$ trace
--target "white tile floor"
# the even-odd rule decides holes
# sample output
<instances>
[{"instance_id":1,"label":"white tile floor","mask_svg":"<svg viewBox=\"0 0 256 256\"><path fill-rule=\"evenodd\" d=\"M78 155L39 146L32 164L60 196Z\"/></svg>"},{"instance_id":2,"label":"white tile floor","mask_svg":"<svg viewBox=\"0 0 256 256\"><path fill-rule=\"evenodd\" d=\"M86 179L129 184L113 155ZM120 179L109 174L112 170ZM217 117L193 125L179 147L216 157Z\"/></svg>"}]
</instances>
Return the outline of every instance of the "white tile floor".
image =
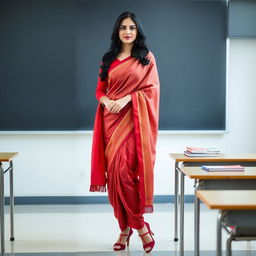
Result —
<instances>
[{"instance_id":1,"label":"white tile floor","mask_svg":"<svg viewBox=\"0 0 256 256\"><path fill-rule=\"evenodd\" d=\"M112 245L117 239L119 232L116 220L113 215L111 206L107 205L30 205L18 206L15 206L15 240L12 244L9 240L9 210L6 206L5 223L6 221L6 251L18 253L41 252L103 252L112 251ZM152 214L146 214L145 218L151 225L152 229L155 234L156 245L154 251L174 251L178 250L178 243L173 241L174 232L173 221L174 216L173 211L173 204L155 204L155 212ZM202 204L201 209L201 238L200 249L204 251L214 251L216 239L216 221L217 211L206 209ZM185 204L185 231L184 235L186 251L193 251L194 245L194 217L192 204ZM252 255L250 250L256 250L256 242L233 242L232 250L245 250ZM130 244L130 251L142 251L141 243L137 236L133 234ZM224 231L223 236L223 247L225 247L225 240L226 236Z\"/></svg>"}]
</instances>

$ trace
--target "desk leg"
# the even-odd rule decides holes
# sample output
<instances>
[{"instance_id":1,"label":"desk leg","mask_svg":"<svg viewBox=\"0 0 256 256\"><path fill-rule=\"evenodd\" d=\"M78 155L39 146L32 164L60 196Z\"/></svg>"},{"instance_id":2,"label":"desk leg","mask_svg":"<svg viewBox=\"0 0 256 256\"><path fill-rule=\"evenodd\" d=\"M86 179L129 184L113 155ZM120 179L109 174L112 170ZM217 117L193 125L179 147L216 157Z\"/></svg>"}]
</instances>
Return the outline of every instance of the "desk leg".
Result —
<instances>
[{"instance_id":1,"label":"desk leg","mask_svg":"<svg viewBox=\"0 0 256 256\"><path fill-rule=\"evenodd\" d=\"M222 254L222 244L221 246L222 238L222 222L225 215L225 212L220 210L219 209L217 220L217 238L216 243L217 241L216 250L216 256L221 256Z\"/></svg>"},{"instance_id":2,"label":"desk leg","mask_svg":"<svg viewBox=\"0 0 256 256\"><path fill-rule=\"evenodd\" d=\"M2 163L0 161L0 219L1 237L1 256L4 256L5 250L5 245L4 228L4 171L2 167Z\"/></svg>"},{"instance_id":3,"label":"desk leg","mask_svg":"<svg viewBox=\"0 0 256 256\"><path fill-rule=\"evenodd\" d=\"M195 183L195 196L194 213L194 219L195 217L194 224L195 237L194 244L194 256L198 256L200 255L200 251L199 247L200 243L200 201L197 197L196 195L197 187L196 180Z\"/></svg>"},{"instance_id":4,"label":"desk leg","mask_svg":"<svg viewBox=\"0 0 256 256\"><path fill-rule=\"evenodd\" d=\"M228 238L226 244L226 256L232 256L232 249L231 245L234 238L234 236L231 232L228 236Z\"/></svg>"},{"instance_id":5,"label":"desk leg","mask_svg":"<svg viewBox=\"0 0 256 256\"><path fill-rule=\"evenodd\" d=\"M9 172L10 188L10 228L11 230L10 235L10 240L13 241L14 241L14 202L13 185L13 163L11 160L10 164L10 168L11 167Z\"/></svg>"},{"instance_id":6,"label":"desk leg","mask_svg":"<svg viewBox=\"0 0 256 256\"><path fill-rule=\"evenodd\" d=\"M180 188L180 256L184 256L184 175L181 171L180 174L181 183Z\"/></svg>"},{"instance_id":7,"label":"desk leg","mask_svg":"<svg viewBox=\"0 0 256 256\"><path fill-rule=\"evenodd\" d=\"M178 241L178 233L177 235L178 231L178 185L179 181L178 178L179 172L178 167L178 163L176 160L175 165L175 203L174 220L174 228L175 226L174 233L174 240L175 242Z\"/></svg>"}]
</instances>

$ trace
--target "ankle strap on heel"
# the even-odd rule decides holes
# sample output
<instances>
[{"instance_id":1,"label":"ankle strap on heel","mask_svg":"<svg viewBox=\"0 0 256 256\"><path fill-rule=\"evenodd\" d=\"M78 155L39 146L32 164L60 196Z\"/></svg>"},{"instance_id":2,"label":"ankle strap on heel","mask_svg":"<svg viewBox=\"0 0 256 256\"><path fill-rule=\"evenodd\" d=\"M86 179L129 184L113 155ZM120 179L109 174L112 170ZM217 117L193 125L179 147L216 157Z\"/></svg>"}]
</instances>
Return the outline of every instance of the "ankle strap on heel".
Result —
<instances>
[{"instance_id":1,"label":"ankle strap on heel","mask_svg":"<svg viewBox=\"0 0 256 256\"><path fill-rule=\"evenodd\" d=\"M147 232L141 235L138 236L141 237L142 237L148 234L152 235L149 233L151 232Z\"/></svg>"}]
</instances>

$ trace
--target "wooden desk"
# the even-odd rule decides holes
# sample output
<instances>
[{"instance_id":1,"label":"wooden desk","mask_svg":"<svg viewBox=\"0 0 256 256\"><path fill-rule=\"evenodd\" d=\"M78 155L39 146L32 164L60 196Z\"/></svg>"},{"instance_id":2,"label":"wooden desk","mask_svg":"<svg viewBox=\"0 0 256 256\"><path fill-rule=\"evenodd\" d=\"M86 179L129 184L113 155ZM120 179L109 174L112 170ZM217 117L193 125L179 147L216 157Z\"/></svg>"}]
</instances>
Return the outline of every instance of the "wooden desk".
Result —
<instances>
[{"instance_id":1,"label":"wooden desk","mask_svg":"<svg viewBox=\"0 0 256 256\"><path fill-rule=\"evenodd\" d=\"M234 172L228 171L224 172L224 171L213 172L209 172L204 170L200 167L181 167L180 169L188 178L192 179L207 180L205 179L210 180L210 179L214 180L219 179L217 180L226 179L240 179L238 180L245 179L256 179L256 167L246 167L244 171L238 171Z\"/></svg>"},{"instance_id":2,"label":"wooden desk","mask_svg":"<svg viewBox=\"0 0 256 256\"><path fill-rule=\"evenodd\" d=\"M196 191L196 196L210 209L231 210L256 210L256 190L219 190L215 191L211 190L200 190Z\"/></svg>"},{"instance_id":3,"label":"wooden desk","mask_svg":"<svg viewBox=\"0 0 256 256\"><path fill-rule=\"evenodd\" d=\"M10 185L10 234L11 232L10 240L14 242L14 206L13 185L13 158L19 153L0 153L0 219L1 239L1 256L5 255L5 245L4 218L4 207L5 203L4 198L4 174L9 171ZM10 163L8 168L4 170L2 162L6 162Z\"/></svg>"},{"instance_id":4,"label":"wooden desk","mask_svg":"<svg viewBox=\"0 0 256 256\"><path fill-rule=\"evenodd\" d=\"M243 162L256 162L256 154L221 154L218 156L214 156L209 157L204 156L200 157L188 157L181 153L170 153L170 157L171 157L176 160L174 161L183 162L191 162L189 163L196 162L238 162L236 161Z\"/></svg>"},{"instance_id":5,"label":"wooden desk","mask_svg":"<svg viewBox=\"0 0 256 256\"><path fill-rule=\"evenodd\" d=\"M179 234L180 242L180 256L184 256L184 175L186 174L181 174L180 166L200 166L206 164L210 165L227 164L240 164L246 166L256 166L256 154L220 154L219 156L211 157L188 157L181 153L170 153L170 157L175 160L175 192L174 190L175 198L174 223L174 241L178 241L177 229L178 221L178 206L179 184L179 173L180 175L180 230ZM197 240L195 238L195 251L199 253L199 245Z\"/></svg>"},{"instance_id":6,"label":"wooden desk","mask_svg":"<svg viewBox=\"0 0 256 256\"><path fill-rule=\"evenodd\" d=\"M217 225L217 234L216 255L221 256L221 228L223 219L225 215L227 215L229 210L235 211L239 211L242 215L245 210L251 210L253 211L251 215L253 219L255 219L256 209L256 190L239 190L241 191L233 190L211 191L198 190L196 193L196 197L201 200L206 204L208 208L213 209L220 209L218 216Z\"/></svg>"},{"instance_id":7,"label":"wooden desk","mask_svg":"<svg viewBox=\"0 0 256 256\"><path fill-rule=\"evenodd\" d=\"M200 189L216 190L218 189L227 190L231 189L242 190L254 190L256 187L256 167L246 167L244 172L208 172L201 169L201 167L180 167L181 175L181 179L184 179L185 175L190 178L195 180L195 193ZM200 239L199 241L200 233L200 203L195 194L195 206L194 210L195 220L194 224L195 226L195 255L199 256L200 252Z\"/></svg>"}]
</instances>

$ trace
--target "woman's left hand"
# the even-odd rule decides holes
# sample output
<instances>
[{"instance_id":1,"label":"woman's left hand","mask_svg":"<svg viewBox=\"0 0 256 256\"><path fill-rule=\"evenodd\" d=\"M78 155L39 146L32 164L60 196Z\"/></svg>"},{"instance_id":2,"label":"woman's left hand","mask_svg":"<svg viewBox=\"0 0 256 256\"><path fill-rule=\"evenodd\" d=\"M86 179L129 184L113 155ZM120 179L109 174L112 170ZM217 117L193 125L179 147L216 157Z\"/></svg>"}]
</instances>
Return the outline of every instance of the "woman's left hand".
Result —
<instances>
[{"instance_id":1,"label":"woman's left hand","mask_svg":"<svg viewBox=\"0 0 256 256\"><path fill-rule=\"evenodd\" d=\"M119 113L121 110L122 109L131 101L131 95L128 95L124 97L114 101L115 102L109 111L109 112L114 113Z\"/></svg>"}]
</instances>

